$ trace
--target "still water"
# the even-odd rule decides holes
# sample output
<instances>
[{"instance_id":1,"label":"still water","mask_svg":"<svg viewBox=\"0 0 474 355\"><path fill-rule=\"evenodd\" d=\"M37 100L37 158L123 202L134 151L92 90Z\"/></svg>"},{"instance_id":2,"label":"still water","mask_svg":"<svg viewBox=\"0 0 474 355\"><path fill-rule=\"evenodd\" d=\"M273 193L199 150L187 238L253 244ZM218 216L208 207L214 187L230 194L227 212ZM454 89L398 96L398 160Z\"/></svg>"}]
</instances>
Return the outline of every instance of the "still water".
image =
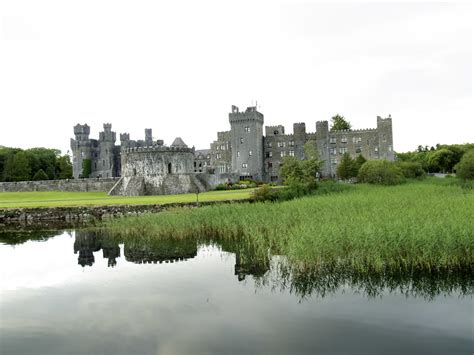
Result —
<instances>
[{"instance_id":1,"label":"still water","mask_svg":"<svg viewBox=\"0 0 474 355\"><path fill-rule=\"evenodd\" d=\"M0 354L316 354L472 354L473 295L464 277L407 280L400 277L387 280L330 275L288 275L283 257L270 257L268 262L250 262L244 248L212 242L206 243L168 241L144 243L119 243L110 238L82 231L0 234Z\"/></svg>"}]
</instances>

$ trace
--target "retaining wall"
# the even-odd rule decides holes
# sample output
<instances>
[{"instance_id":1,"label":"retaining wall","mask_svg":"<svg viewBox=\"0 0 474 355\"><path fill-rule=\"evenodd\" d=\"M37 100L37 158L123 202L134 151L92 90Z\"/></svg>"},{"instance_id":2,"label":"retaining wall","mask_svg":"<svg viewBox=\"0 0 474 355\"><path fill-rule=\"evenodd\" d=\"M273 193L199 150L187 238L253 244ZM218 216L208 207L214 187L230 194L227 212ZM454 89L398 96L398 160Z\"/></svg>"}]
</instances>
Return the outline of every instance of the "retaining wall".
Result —
<instances>
[{"instance_id":1,"label":"retaining wall","mask_svg":"<svg viewBox=\"0 0 474 355\"><path fill-rule=\"evenodd\" d=\"M38 181L5 182L0 182L0 192L22 192L45 191L57 191L80 192L108 192L120 178L101 178L79 179L50 180Z\"/></svg>"}]
</instances>

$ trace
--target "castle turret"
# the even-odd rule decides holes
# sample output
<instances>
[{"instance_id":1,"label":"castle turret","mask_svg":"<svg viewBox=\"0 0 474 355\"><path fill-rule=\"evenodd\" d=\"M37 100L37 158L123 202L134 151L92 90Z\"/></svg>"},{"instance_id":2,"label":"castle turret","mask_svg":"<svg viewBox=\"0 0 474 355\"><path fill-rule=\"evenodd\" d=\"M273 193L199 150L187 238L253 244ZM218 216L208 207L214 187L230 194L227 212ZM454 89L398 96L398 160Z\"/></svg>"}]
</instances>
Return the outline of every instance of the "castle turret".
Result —
<instances>
[{"instance_id":1,"label":"castle turret","mask_svg":"<svg viewBox=\"0 0 474 355\"><path fill-rule=\"evenodd\" d=\"M321 172L325 176L331 176L335 174L335 166L333 167L330 159L329 150L329 126L328 121L316 121L316 137L317 149L321 160L325 161L324 162L323 167Z\"/></svg>"},{"instance_id":2,"label":"castle turret","mask_svg":"<svg viewBox=\"0 0 474 355\"><path fill-rule=\"evenodd\" d=\"M294 123L293 126L293 140L295 156L299 158L304 157L304 145L306 141L306 128L305 123Z\"/></svg>"},{"instance_id":3,"label":"castle turret","mask_svg":"<svg viewBox=\"0 0 474 355\"><path fill-rule=\"evenodd\" d=\"M94 175L98 177L113 177L119 175L119 169L117 159L118 159L115 150L116 133L112 131L112 126L110 123L106 123L103 125L104 131L99 133L99 137L98 146L96 150L97 157L95 160L93 165Z\"/></svg>"},{"instance_id":4,"label":"castle turret","mask_svg":"<svg viewBox=\"0 0 474 355\"><path fill-rule=\"evenodd\" d=\"M86 124L82 125L78 124L74 127L74 131L75 139L70 140L73 162L73 177L77 179L78 178L83 177L84 173L90 173L89 169L90 165L92 144L89 138L90 131L90 127ZM88 162L86 163L86 171L84 171L84 162Z\"/></svg>"},{"instance_id":5,"label":"castle turret","mask_svg":"<svg viewBox=\"0 0 474 355\"><path fill-rule=\"evenodd\" d=\"M263 180L263 127L264 117L262 113L258 112L256 107L248 107L245 112L239 112L238 107L232 105L232 111L229 115L229 120L231 127L232 166L232 171L243 178L248 178L258 180Z\"/></svg>"},{"instance_id":6,"label":"castle turret","mask_svg":"<svg viewBox=\"0 0 474 355\"><path fill-rule=\"evenodd\" d=\"M394 156L393 145L392 120L391 115L389 115L388 118L383 118L377 115L377 125L378 141L379 145L378 147L379 159L385 159L393 161L395 158Z\"/></svg>"},{"instance_id":7,"label":"castle turret","mask_svg":"<svg viewBox=\"0 0 474 355\"><path fill-rule=\"evenodd\" d=\"M147 146L151 146L153 143L152 133L152 129L148 128L149 129L145 129L145 143Z\"/></svg>"}]
</instances>

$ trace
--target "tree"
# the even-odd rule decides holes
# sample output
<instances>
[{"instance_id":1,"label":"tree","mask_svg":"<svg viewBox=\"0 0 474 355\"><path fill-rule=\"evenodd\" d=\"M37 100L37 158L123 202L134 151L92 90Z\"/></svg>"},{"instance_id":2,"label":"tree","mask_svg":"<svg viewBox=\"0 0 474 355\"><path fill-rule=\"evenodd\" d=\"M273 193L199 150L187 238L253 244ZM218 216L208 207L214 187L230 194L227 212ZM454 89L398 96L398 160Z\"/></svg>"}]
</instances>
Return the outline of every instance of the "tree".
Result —
<instances>
[{"instance_id":1,"label":"tree","mask_svg":"<svg viewBox=\"0 0 474 355\"><path fill-rule=\"evenodd\" d=\"M32 180L36 181L47 180L49 179L48 175L44 172L45 171L41 169L37 171L33 177Z\"/></svg>"},{"instance_id":2,"label":"tree","mask_svg":"<svg viewBox=\"0 0 474 355\"><path fill-rule=\"evenodd\" d=\"M71 179L73 176L72 170L72 166L69 155L66 154L58 158L58 162L57 163L58 167L57 169L59 172L59 179Z\"/></svg>"},{"instance_id":3,"label":"tree","mask_svg":"<svg viewBox=\"0 0 474 355\"><path fill-rule=\"evenodd\" d=\"M455 159L455 154L451 150L444 148L436 151L430 152L428 160L429 165L431 170L438 171L445 173L452 170Z\"/></svg>"},{"instance_id":4,"label":"tree","mask_svg":"<svg viewBox=\"0 0 474 355\"><path fill-rule=\"evenodd\" d=\"M282 165L280 169L280 173L283 179L283 184L288 185L301 181L303 175L302 166L301 162L295 157L285 156Z\"/></svg>"},{"instance_id":5,"label":"tree","mask_svg":"<svg viewBox=\"0 0 474 355\"><path fill-rule=\"evenodd\" d=\"M342 157L341 161L337 167L336 172L338 177L343 180L347 180L351 178L356 176L356 167L354 159L353 160L349 154L350 153L345 153Z\"/></svg>"},{"instance_id":6,"label":"tree","mask_svg":"<svg viewBox=\"0 0 474 355\"><path fill-rule=\"evenodd\" d=\"M355 175L353 176L357 176L361 166L368 160L361 154L359 154L355 160Z\"/></svg>"},{"instance_id":7,"label":"tree","mask_svg":"<svg viewBox=\"0 0 474 355\"><path fill-rule=\"evenodd\" d=\"M393 163L386 160L369 160L362 165L359 171L358 178L360 182L383 185L394 185L402 183L404 179L401 169L397 167Z\"/></svg>"},{"instance_id":8,"label":"tree","mask_svg":"<svg viewBox=\"0 0 474 355\"><path fill-rule=\"evenodd\" d=\"M9 157L5 165L5 181L26 181L30 180L31 175L31 167L30 167L27 154L23 151L20 151L15 154L10 156Z\"/></svg>"},{"instance_id":9,"label":"tree","mask_svg":"<svg viewBox=\"0 0 474 355\"><path fill-rule=\"evenodd\" d=\"M351 128L351 124L341 115L337 114L331 118L331 131L346 130L352 129Z\"/></svg>"},{"instance_id":10,"label":"tree","mask_svg":"<svg viewBox=\"0 0 474 355\"><path fill-rule=\"evenodd\" d=\"M92 166L91 159L83 159L82 164L82 169L83 167L82 173L82 177L85 178L89 178L90 175L92 170Z\"/></svg>"},{"instance_id":11,"label":"tree","mask_svg":"<svg viewBox=\"0 0 474 355\"><path fill-rule=\"evenodd\" d=\"M474 180L474 149L466 152L463 156L460 162L455 166L456 172L456 176L463 180Z\"/></svg>"}]
</instances>

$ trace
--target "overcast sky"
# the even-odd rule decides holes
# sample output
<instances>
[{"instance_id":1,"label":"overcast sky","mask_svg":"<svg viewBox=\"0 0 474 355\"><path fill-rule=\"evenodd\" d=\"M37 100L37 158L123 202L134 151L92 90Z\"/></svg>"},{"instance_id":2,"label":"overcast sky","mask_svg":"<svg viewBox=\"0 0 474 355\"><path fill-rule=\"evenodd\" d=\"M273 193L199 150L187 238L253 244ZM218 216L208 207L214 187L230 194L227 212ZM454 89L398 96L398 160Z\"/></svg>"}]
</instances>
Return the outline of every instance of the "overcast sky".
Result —
<instances>
[{"instance_id":1,"label":"overcast sky","mask_svg":"<svg viewBox=\"0 0 474 355\"><path fill-rule=\"evenodd\" d=\"M291 134L293 122L306 122L307 131L314 132L316 120L328 120L336 113L343 114L355 128L375 128L377 115L393 117L395 151L413 150L420 144L474 142L474 119L472 89L473 6L471 1L428 2L400 1L341 2L337 1L165 1L43 1L1 0L0 8L0 145L26 148L41 146L68 150L75 123L89 123L92 137L97 138L104 122L110 122L118 133L129 132L132 139L143 139L145 128L152 128L154 139L164 139L167 145L178 135L190 146L207 149L218 131L229 130L228 115L232 104L244 109L257 101L267 125L283 124Z\"/></svg>"}]
</instances>

